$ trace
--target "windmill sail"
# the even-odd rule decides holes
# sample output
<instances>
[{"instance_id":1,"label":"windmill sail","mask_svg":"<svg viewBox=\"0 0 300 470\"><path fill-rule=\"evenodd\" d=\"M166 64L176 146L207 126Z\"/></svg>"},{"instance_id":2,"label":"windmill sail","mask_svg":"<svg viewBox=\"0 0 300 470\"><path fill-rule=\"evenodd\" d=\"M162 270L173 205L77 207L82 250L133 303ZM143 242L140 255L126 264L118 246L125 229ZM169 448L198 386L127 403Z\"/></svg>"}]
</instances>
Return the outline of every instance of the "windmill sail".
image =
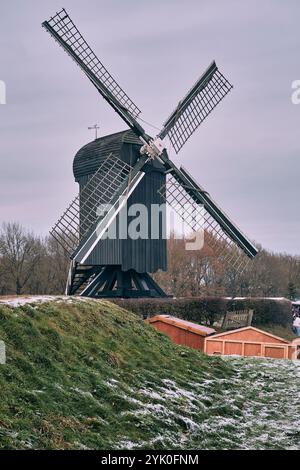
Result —
<instances>
[{"instance_id":1,"label":"windmill sail","mask_svg":"<svg viewBox=\"0 0 300 470\"><path fill-rule=\"evenodd\" d=\"M124 120L130 128L134 130L137 135L143 135L144 131L136 120L141 111L118 84L95 54L81 34L65 9L63 9L47 21L43 22L42 25L54 38L59 44L72 58L83 71L101 94Z\"/></svg>"},{"instance_id":2,"label":"windmill sail","mask_svg":"<svg viewBox=\"0 0 300 470\"><path fill-rule=\"evenodd\" d=\"M133 167L110 154L102 163L97 171L86 184L79 195L74 199L52 229L50 233L64 249L68 257L72 258L77 262L84 263L89 254L113 221L118 213L133 191L138 183L143 178L144 174L141 169L145 163L145 157L142 157ZM99 208L101 208L101 212L99 215ZM104 210L107 205L107 211Z\"/></svg>"},{"instance_id":3,"label":"windmill sail","mask_svg":"<svg viewBox=\"0 0 300 470\"><path fill-rule=\"evenodd\" d=\"M232 86L219 70L214 61L178 105L176 109L170 116L164 124L163 128L159 135L162 140L167 134L177 154L182 147L199 126L232 88Z\"/></svg>"},{"instance_id":4,"label":"windmill sail","mask_svg":"<svg viewBox=\"0 0 300 470\"><path fill-rule=\"evenodd\" d=\"M53 227L50 233L62 247L69 258L73 253L95 223L97 219L97 211L99 207L109 203L121 185L125 181L132 170L131 166L110 154L102 163L83 188L80 193L72 201Z\"/></svg>"},{"instance_id":5,"label":"windmill sail","mask_svg":"<svg viewBox=\"0 0 300 470\"><path fill-rule=\"evenodd\" d=\"M192 178L186 170L182 168L179 169L169 160L169 166L171 170L168 176L167 184L160 191L172 208L177 211L191 229L195 232L200 230L204 230L204 235L209 246L213 249L215 254L220 257L225 264L235 268L240 269L244 263L246 254L248 259L254 258L258 251L251 242L216 203L212 199L208 193ZM200 217L195 216L198 214Z\"/></svg>"},{"instance_id":6,"label":"windmill sail","mask_svg":"<svg viewBox=\"0 0 300 470\"><path fill-rule=\"evenodd\" d=\"M160 189L161 196L175 208L179 208L189 226L195 231L202 229L209 244L222 261L236 268L240 267L243 255L249 260L257 254L256 248L213 200L183 168L178 169L168 157L163 139L168 136L177 153L201 124L233 87L219 70L214 61L179 104L164 124L163 128L155 139L147 135L138 121L140 110L119 85L95 54L72 21L64 8L63 9L42 25L75 62L93 84L102 96L120 116L144 145L139 147L137 161L133 167L128 164L113 155L106 158L84 186L81 186L80 194L75 198L53 228L51 233L64 248L71 261L66 293L71 294L77 293L81 288L84 295L116 295L120 296L137 295L160 296L164 294L146 272L137 274L136 268L124 271L116 269L116 262L106 265L97 261L97 247L135 189L149 170L149 160L157 160L162 167L161 172L164 179L163 166L167 177L167 184ZM136 284L137 292L133 293L130 284ZM197 212L201 217L194 217ZM101 214L98 210L101 205Z\"/></svg>"}]
</instances>

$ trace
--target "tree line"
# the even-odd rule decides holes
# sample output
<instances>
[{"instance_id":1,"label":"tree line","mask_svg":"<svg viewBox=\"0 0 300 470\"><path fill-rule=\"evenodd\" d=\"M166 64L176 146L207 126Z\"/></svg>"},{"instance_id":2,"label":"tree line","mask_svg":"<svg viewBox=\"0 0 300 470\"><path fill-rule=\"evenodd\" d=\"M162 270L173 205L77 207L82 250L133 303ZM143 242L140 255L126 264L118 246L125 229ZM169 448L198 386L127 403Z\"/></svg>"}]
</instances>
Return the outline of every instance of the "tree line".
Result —
<instances>
[{"instance_id":1,"label":"tree line","mask_svg":"<svg viewBox=\"0 0 300 470\"><path fill-rule=\"evenodd\" d=\"M181 240L171 237L168 241L168 271L156 273L154 277L166 292L178 297L218 296L241 297L284 297L294 300L300 297L300 257L281 253L272 253L258 246L259 252L253 260L245 263L245 269L236 269L227 264L222 262L222 257L216 255L216 250L205 244L203 249L199 251L185 251L185 240Z\"/></svg>"},{"instance_id":2,"label":"tree line","mask_svg":"<svg viewBox=\"0 0 300 470\"><path fill-rule=\"evenodd\" d=\"M270 252L260 247L258 255L247 266L242 272L224 264L216 254L215 250L206 245L199 251L186 251L185 246L185 240L176 238L171 236L168 242L168 271L154 274L155 278L166 292L178 297L220 296L265 297L286 297L292 300L300 297L300 257L286 254ZM28 231L17 222L3 223L0 230L0 295L23 294L43 294L48 295L63 294L65 286L69 263L62 247L51 237L40 237Z\"/></svg>"},{"instance_id":3,"label":"tree line","mask_svg":"<svg viewBox=\"0 0 300 470\"><path fill-rule=\"evenodd\" d=\"M42 238L27 230L18 223L13 222L3 224L0 231L0 295L19 294L46 294L51 295L63 293L65 288L67 272L69 263L60 245L51 237Z\"/></svg>"}]
</instances>

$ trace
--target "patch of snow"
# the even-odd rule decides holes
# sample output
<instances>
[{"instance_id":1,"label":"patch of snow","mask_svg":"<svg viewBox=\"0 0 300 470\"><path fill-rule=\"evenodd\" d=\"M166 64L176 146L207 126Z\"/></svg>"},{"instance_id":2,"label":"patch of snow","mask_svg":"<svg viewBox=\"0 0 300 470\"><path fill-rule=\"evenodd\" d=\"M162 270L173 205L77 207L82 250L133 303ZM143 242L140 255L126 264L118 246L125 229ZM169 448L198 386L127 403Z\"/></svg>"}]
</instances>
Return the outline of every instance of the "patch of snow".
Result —
<instances>
[{"instance_id":1,"label":"patch of snow","mask_svg":"<svg viewBox=\"0 0 300 470\"><path fill-rule=\"evenodd\" d=\"M108 387L113 388L117 388L118 386L118 381L114 379L110 379L105 382L105 383Z\"/></svg>"},{"instance_id":2,"label":"patch of snow","mask_svg":"<svg viewBox=\"0 0 300 470\"><path fill-rule=\"evenodd\" d=\"M295 366L296 375L299 377L300 377L300 360L298 359L299 360L294 360L293 362Z\"/></svg>"},{"instance_id":3,"label":"patch of snow","mask_svg":"<svg viewBox=\"0 0 300 470\"><path fill-rule=\"evenodd\" d=\"M75 391L77 393L82 396L86 398L89 398L94 400L95 399L91 392L86 391L82 390L77 387L71 387L71 390Z\"/></svg>"},{"instance_id":4,"label":"patch of snow","mask_svg":"<svg viewBox=\"0 0 300 470\"><path fill-rule=\"evenodd\" d=\"M102 302L102 300L83 297L77 296L59 296L43 295L39 296L38 295L34 296L16 296L0 298L0 305L7 305L13 308L16 308L28 304L38 304L50 302L65 302L69 303L78 302Z\"/></svg>"},{"instance_id":5,"label":"patch of snow","mask_svg":"<svg viewBox=\"0 0 300 470\"><path fill-rule=\"evenodd\" d=\"M130 450L136 447L137 444L131 441L127 440L125 441L123 441L119 442L119 447L122 449L126 449Z\"/></svg>"},{"instance_id":6,"label":"patch of snow","mask_svg":"<svg viewBox=\"0 0 300 470\"><path fill-rule=\"evenodd\" d=\"M202 381L198 376L194 383L191 379L186 385L179 385L175 380L165 379L160 384L147 382L139 389L130 388L129 396L124 394L123 398L136 405L137 409L124 411L121 416L135 416L139 423L151 428L151 418L157 423L161 422L164 429L164 435L154 434L146 443L141 441L134 443L135 447L161 446L182 449L194 445L201 449L212 449L218 447L225 449L243 449L247 450L276 448L289 449L300 449L300 444L297 434L300 424L299 392L300 388L300 361L277 360L265 358L241 358L227 357L226 361L231 362L236 374L227 378L218 378L210 379L204 374Z\"/></svg>"},{"instance_id":7,"label":"patch of snow","mask_svg":"<svg viewBox=\"0 0 300 470\"><path fill-rule=\"evenodd\" d=\"M75 441L74 443L74 447L75 445L77 449L82 450L90 450L92 449L83 444L77 441Z\"/></svg>"}]
</instances>

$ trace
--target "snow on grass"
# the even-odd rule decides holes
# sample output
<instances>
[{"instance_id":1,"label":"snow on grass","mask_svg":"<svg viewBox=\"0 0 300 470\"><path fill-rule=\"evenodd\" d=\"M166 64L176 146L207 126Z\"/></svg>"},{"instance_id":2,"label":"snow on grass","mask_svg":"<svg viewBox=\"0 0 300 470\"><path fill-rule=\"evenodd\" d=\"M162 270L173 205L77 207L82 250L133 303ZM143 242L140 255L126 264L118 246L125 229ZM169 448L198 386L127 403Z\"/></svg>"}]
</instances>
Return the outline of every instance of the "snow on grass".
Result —
<instances>
[{"instance_id":1,"label":"snow on grass","mask_svg":"<svg viewBox=\"0 0 300 470\"><path fill-rule=\"evenodd\" d=\"M296 369L296 373L300 378L300 360L298 359L299 360L295 360L293 361L295 365Z\"/></svg>"},{"instance_id":2,"label":"snow on grass","mask_svg":"<svg viewBox=\"0 0 300 470\"><path fill-rule=\"evenodd\" d=\"M150 426L159 431L148 442L136 441L130 448L148 448L154 445L179 449L193 448L202 449L300 449L300 389L299 366L291 361L248 358L228 358L223 360L230 362L235 370L235 376L228 379L205 380L201 382L188 382L187 388L171 379L165 379L159 384L149 384L138 389L129 389L127 397L128 402L135 405L135 409L123 412L123 416L133 417L137 420L139 427ZM119 443L117 448L128 448L123 440L124 447Z\"/></svg>"},{"instance_id":3,"label":"snow on grass","mask_svg":"<svg viewBox=\"0 0 300 470\"><path fill-rule=\"evenodd\" d=\"M38 304L50 302L56 302L60 303L62 302L66 303L81 302L99 302L99 300L93 299L77 296L65 296L37 295L35 296L10 296L0 297L0 305L6 305L15 308L28 304Z\"/></svg>"},{"instance_id":4,"label":"snow on grass","mask_svg":"<svg viewBox=\"0 0 300 470\"><path fill-rule=\"evenodd\" d=\"M41 296L16 296L0 298L0 305L7 305L14 308L27 304L38 303L38 304L46 302L62 300L66 300L64 296L50 296L45 295Z\"/></svg>"},{"instance_id":5,"label":"snow on grass","mask_svg":"<svg viewBox=\"0 0 300 470\"><path fill-rule=\"evenodd\" d=\"M136 320L127 313L100 300L95 309L83 299L76 297L66 298L69 304L62 317L58 317L58 309L37 302L66 302L64 297L35 296L25 298L24 302L35 304L28 315L21 310L3 311L4 334L10 339L10 356L14 355L9 368L0 368L0 379L6 406L0 417L0 447L19 448L89 448L122 449L300 449L300 367L297 361L232 357L212 358L187 349L182 356L182 349L165 340L150 327ZM13 307L23 299L19 297L0 300ZM11 395L21 410L16 418ZM116 356L122 359L121 363L110 359ZM78 310L76 303L85 301ZM28 352L32 345L37 347ZM76 311L82 310L82 316Z\"/></svg>"},{"instance_id":6,"label":"snow on grass","mask_svg":"<svg viewBox=\"0 0 300 470\"><path fill-rule=\"evenodd\" d=\"M105 385L111 388L117 388L118 386L118 381L114 379L110 378L112 379L107 380L105 383Z\"/></svg>"}]
</instances>

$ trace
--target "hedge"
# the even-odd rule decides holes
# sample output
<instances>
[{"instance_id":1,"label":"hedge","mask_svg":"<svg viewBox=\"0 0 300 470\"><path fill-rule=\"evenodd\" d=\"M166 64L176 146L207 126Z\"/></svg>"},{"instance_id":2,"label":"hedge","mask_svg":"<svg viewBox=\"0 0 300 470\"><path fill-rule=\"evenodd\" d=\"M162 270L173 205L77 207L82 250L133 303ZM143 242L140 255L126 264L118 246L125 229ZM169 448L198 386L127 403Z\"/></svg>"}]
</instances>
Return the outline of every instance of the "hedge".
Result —
<instances>
[{"instance_id":1,"label":"hedge","mask_svg":"<svg viewBox=\"0 0 300 470\"><path fill-rule=\"evenodd\" d=\"M258 298L232 299L220 297L194 297L190 298L144 299L114 299L113 301L122 307L135 313L145 318L161 314L166 314L174 316L190 321L211 325L222 318L227 310L233 311L238 310L253 309L254 313L252 325L275 324L286 326L291 324L292 318L291 302L284 299L276 299Z\"/></svg>"},{"instance_id":2,"label":"hedge","mask_svg":"<svg viewBox=\"0 0 300 470\"><path fill-rule=\"evenodd\" d=\"M286 299L251 298L247 298L245 299L236 299L228 301L228 310L235 310L254 309L254 314L252 324L254 325L275 324L283 326L292 325L292 305L290 301Z\"/></svg>"}]
</instances>

